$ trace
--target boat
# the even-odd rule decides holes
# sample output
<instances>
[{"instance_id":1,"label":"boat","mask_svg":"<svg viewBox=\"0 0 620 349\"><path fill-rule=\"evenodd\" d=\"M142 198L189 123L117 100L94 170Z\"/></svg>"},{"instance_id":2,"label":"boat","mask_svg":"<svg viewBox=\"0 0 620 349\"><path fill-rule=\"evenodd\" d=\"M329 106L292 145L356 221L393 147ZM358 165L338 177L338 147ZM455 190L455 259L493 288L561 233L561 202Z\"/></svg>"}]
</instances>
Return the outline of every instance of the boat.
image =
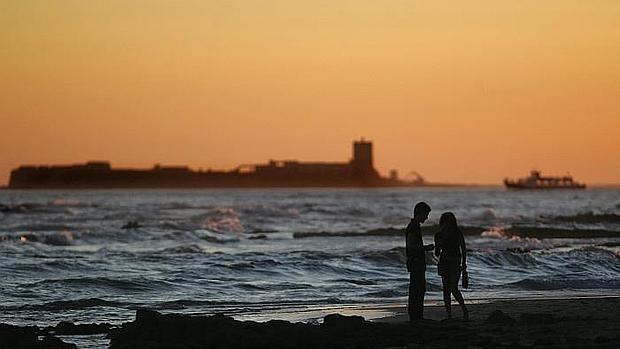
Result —
<instances>
[{"instance_id":1,"label":"boat","mask_svg":"<svg viewBox=\"0 0 620 349\"><path fill-rule=\"evenodd\" d=\"M564 176L542 176L540 171L532 170L529 176L527 177L514 180L506 178L504 181L505 186L510 189L585 189L586 185L573 180L572 176L568 175Z\"/></svg>"}]
</instances>

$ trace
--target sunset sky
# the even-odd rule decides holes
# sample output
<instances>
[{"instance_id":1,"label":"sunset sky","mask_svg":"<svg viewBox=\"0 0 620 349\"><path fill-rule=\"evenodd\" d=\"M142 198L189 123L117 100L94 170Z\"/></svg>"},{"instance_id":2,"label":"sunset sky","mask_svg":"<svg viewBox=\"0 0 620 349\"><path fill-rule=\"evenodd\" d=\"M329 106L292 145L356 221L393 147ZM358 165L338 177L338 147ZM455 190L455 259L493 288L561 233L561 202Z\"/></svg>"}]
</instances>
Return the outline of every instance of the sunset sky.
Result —
<instances>
[{"instance_id":1,"label":"sunset sky","mask_svg":"<svg viewBox=\"0 0 620 349\"><path fill-rule=\"evenodd\" d=\"M49 164L109 160L115 166L151 167L154 163L221 169L273 159L345 161L351 157L351 141L362 136L375 142L375 165L383 175L396 168L402 175L414 169L433 182L499 183L504 178L526 175L534 167L552 175L570 173L586 183L620 183L620 0L417 1L413 0L258 0L220 1L104 0L2 0L0 10L0 185L7 182L10 169L22 164Z\"/></svg>"}]
</instances>

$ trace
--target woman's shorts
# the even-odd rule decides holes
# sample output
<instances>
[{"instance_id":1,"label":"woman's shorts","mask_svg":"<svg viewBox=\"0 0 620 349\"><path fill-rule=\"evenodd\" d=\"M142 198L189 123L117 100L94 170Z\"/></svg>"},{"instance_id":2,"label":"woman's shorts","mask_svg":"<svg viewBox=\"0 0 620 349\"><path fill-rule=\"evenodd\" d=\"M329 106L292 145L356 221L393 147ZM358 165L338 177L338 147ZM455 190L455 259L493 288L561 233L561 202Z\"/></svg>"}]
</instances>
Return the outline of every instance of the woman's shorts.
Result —
<instances>
[{"instance_id":1,"label":"woman's shorts","mask_svg":"<svg viewBox=\"0 0 620 349\"><path fill-rule=\"evenodd\" d=\"M450 258L448 259L444 258L440 258L438 265L438 274L444 277L448 277L452 279L456 278L457 282L460 277L461 272L461 268L459 259L455 258L454 259Z\"/></svg>"}]
</instances>

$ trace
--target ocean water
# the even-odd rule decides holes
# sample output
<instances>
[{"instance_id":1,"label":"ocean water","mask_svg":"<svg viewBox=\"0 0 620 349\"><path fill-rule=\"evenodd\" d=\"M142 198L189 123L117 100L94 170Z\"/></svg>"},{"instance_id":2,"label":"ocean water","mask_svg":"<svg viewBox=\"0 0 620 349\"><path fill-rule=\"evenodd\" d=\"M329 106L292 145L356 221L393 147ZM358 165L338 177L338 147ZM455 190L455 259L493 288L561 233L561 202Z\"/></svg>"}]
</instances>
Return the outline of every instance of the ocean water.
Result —
<instances>
[{"instance_id":1,"label":"ocean water","mask_svg":"<svg viewBox=\"0 0 620 349\"><path fill-rule=\"evenodd\" d=\"M162 311L204 314L223 312L239 318L267 317L284 309L306 309L323 306L405 303L409 278L405 268L404 237L399 230L408 223L414 202L425 200L434 208L426 225L433 229L443 211L454 211L462 226L483 228L477 233L466 235L471 286L464 294L467 300L495 298L620 295L620 232L620 207L620 189L599 189L555 191L508 191L503 188L418 188L414 189L285 189L29 191L0 190L0 323L46 325L62 321L119 323L133 319L136 309L146 307ZM434 259L428 255L428 300L441 300L441 288ZM122 229L128 221L139 221L138 229ZM557 238L557 232L570 232L570 238ZM432 234L423 238L432 243Z\"/></svg>"}]
</instances>

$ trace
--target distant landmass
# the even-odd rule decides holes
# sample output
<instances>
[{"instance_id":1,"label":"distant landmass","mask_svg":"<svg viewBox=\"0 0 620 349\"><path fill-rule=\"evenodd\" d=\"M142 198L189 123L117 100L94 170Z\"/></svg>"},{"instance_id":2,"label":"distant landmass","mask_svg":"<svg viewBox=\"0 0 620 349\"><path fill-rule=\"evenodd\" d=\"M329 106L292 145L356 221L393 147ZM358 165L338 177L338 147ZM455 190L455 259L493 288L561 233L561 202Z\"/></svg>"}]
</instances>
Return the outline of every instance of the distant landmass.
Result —
<instances>
[{"instance_id":1,"label":"distant landmass","mask_svg":"<svg viewBox=\"0 0 620 349\"><path fill-rule=\"evenodd\" d=\"M228 171L200 170L193 170L186 166L174 167L156 165L150 169L134 169L112 168L108 161L92 161L84 164L43 166L21 166L11 172L8 189L83 189L106 188L200 188L223 187L396 187L419 186L443 186L447 184L435 184L426 182L422 177L416 174L415 178L408 180L399 179L396 170L391 170L389 178L380 176L373 164L373 146L371 142L363 140L353 142L353 156L350 161L341 163L319 162L301 162L293 160L278 161L272 160L265 164L243 165Z\"/></svg>"}]
</instances>

